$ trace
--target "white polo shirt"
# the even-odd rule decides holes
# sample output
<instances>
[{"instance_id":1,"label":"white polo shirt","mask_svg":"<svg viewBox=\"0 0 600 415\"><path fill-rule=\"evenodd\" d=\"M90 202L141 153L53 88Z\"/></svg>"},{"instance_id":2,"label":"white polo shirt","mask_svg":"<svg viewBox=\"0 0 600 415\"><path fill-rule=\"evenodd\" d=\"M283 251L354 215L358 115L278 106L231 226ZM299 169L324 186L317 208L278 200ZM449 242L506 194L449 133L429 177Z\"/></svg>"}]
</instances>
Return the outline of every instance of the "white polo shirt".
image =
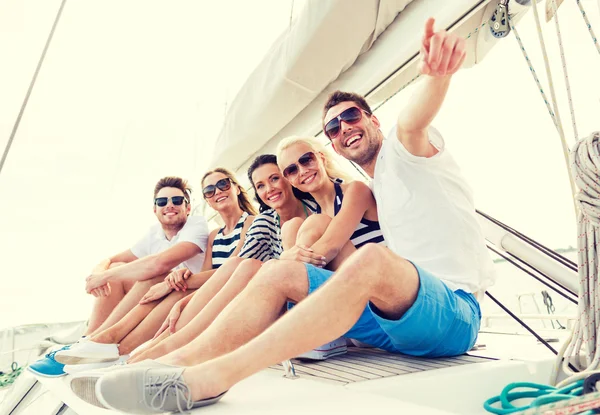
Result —
<instances>
[{"instance_id":1,"label":"white polo shirt","mask_svg":"<svg viewBox=\"0 0 600 415\"><path fill-rule=\"evenodd\" d=\"M440 151L431 158L413 156L397 139L395 127L383 143L376 163L372 188L377 203L380 225L389 248L398 255L411 261L440 279L452 290L460 289L481 295L495 280L493 264L485 246L483 234L477 221L471 190L462 176L458 165L446 150L444 141L438 131L430 126L429 141Z\"/></svg>"},{"instance_id":2,"label":"white polo shirt","mask_svg":"<svg viewBox=\"0 0 600 415\"><path fill-rule=\"evenodd\" d=\"M207 223L204 217L200 216L189 216L184 226L170 241L167 239L160 223L153 225L147 234L134 245L131 250L136 257L140 258L162 252L180 242L189 242L193 243L202 249L202 252L176 266L174 269L186 268L194 273L198 273L202 270L208 239L209 232Z\"/></svg>"}]
</instances>

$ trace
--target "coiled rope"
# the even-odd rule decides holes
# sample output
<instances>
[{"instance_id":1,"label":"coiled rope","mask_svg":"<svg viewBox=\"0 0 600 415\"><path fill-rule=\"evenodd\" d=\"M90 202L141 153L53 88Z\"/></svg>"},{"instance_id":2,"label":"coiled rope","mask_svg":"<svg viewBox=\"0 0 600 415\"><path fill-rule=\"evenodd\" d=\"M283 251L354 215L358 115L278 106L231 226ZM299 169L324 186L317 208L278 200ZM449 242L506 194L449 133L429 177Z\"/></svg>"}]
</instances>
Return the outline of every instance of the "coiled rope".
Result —
<instances>
[{"instance_id":1,"label":"coiled rope","mask_svg":"<svg viewBox=\"0 0 600 415\"><path fill-rule=\"evenodd\" d=\"M12 385L16 379L22 372L23 368L19 366L16 362L13 362L11 366L11 372L9 373L0 372L0 389L4 387Z\"/></svg>"},{"instance_id":2,"label":"coiled rope","mask_svg":"<svg viewBox=\"0 0 600 415\"><path fill-rule=\"evenodd\" d=\"M556 383L560 365L569 378L561 383L571 382L576 378L580 379L596 372L600 362L600 339L598 335L600 319L599 274L600 270L597 247L600 242L600 132L594 132L589 136L578 141L573 148L571 154L571 167L572 175L579 189L575 199L578 206L578 273L580 282L578 308L578 320L574 326L570 336L559 352L556 366L553 375L552 383ZM568 366L569 362L579 369L580 373L575 373Z\"/></svg>"},{"instance_id":3,"label":"coiled rope","mask_svg":"<svg viewBox=\"0 0 600 415\"><path fill-rule=\"evenodd\" d=\"M568 377L561 384L584 378L594 373L599 373L600 355L600 340L598 336L600 320L599 269L597 246L600 241L600 132L595 132L585 138L577 141L571 152L571 175L580 191L574 196L578 209L578 273L580 281L578 309L579 318L567 340L559 352L552 380L556 384L561 366ZM580 0L576 1L596 49L600 54L600 46ZM574 365L582 371L576 374L569 368L569 363ZM556 4L552 1L555 15L556 15Z\"/></svg>"}]
</instances>

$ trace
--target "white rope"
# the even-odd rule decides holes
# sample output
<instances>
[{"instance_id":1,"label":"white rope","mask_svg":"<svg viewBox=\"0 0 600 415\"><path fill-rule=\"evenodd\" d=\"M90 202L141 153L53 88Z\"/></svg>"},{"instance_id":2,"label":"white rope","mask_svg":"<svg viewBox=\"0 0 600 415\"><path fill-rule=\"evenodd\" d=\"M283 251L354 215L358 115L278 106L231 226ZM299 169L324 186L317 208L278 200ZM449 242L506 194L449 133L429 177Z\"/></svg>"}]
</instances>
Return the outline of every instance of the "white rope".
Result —
<instances>
[{"instance_id":1,"label":"white rope","mask_svg":"<svg viewBox=\"0 0 600 415\"><path fill-rule=\"evenodd\" d=\"M551 108L548 98L544 92L538 77L529 58L518 32L509 15L508 19L511 29L514 33L532 74L541 94L543 99L556 127L560 137L564 160L568 171L570 166L569 157L569 151L558 109L556 97L549 64L549 60L547 55L540 22L539 15L537 11L537 2L533 0L533 6L537 29L546 69L552 100L553 108ZM572 177L569 173L569 181L572 196L575 200L576 188ZM575 211L577 213L577 206L574 201Z\"/></svg>"},{"instance_id":2,"label":"white rope","mask_svg":"<svg viewBox=\"0 0 600 415\"><path fill-rule=\"evenodd\" d=\"M589 32L592 38L594 45L599 53L600 53L600 45L590 23L586 13L580 0L576 1ZM598 0L599 6L599 10L600 8L600 0Z\"/></svg>"},{"instance_id":3,"label":"white rope","mask_svg":"<svg viewBox=\"0 0 600 415\"><path fill-rule=\"evenodd\" d=\"M570 164L569 157L569 147L567 143L558 107L549 61L542 32L541 23L538 11L537 1L533 0L532 6L536 23L537 31L544 60L548 82L553 104L554 111L556 119L556 126L561 140L561 144L563 152L563 155L567 169ZM576 191L576 187L572 176L569 173L569 181L573 198L575 200ZM577 207L575 203L575 212L577 212Z\"/></svg>"},{"instance_id":4,"label":"white rope","mask_svg":"<svg viewBox=\"0 0 600 415\"><path fill-rule=\"evenodd\" d=\"M596 132L587 137L580 140L575 144L571 153L571 169L579 190L576 196L576 201L579 207L578 214L578 272L580 283L578 309L578 318L569 338L559 352L553 375L552 384L556 383L560 366L569 377L561 385L575 380L587 374L598 371L600 360L600 338L597 334L600 330L600 293L599 288L600 266L598 256L597 246L600 242L600 132ZM582 372L576 373L570 369L569 363Z\"/></svg>"},{"instance_id":5,"label":"white rope","mask_svg":"<svg viewBox=\"0 0 600 415\"><path fill-rule=\"evenodd\" d=\"M552 108L545 92L544 91L540 81L525 48L516 26L512 22L510 15L508 19L512 32L514 33L518 43L532 75L546 106L554 124L557 125L556 117Z\"/></svg>"},{"instance_id":6,"label":"white rope","mask_svg":"<svg viewBox=\"0 0 600 415\"><path fill-rule=\"evenodd\" d=\"M570 112L575 141L578 141L579 138L576 124L575 113L573 104L570 84L569 80L564 49L560 29L556 0L549 0L552 4L559 47L564 77Z\"/></svg>"},{"instance_id":7,"label":"white rope","mask_svg":"<svg viewBox=\"0 0 600 415\"><path fill-rule=\"evenodd\" d=\"M544 39L537 6L537 1L533 1L532 4L537 30L538 37L543 57L551 95L554 112L556 119L556 124L561 140L564 140L564 134L556 97L550 65ZM568 166L568 146L563 142L564 155Z\"/></svg>"}]
</instances>

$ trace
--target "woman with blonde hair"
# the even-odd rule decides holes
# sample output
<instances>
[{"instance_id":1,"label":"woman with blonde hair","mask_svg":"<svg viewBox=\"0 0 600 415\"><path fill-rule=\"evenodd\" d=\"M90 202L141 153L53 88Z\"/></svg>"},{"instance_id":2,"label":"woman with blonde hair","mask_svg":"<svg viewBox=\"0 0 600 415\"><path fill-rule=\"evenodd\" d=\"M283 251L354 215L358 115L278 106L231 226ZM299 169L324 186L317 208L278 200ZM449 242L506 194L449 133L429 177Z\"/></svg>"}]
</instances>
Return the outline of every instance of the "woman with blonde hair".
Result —
<instances>
[{"instance_id":1,"label":"woman with blonde hair","mask_svg":"<svg viewBox=\"0 0 600 415\"><path fill-rule=\"evenodd\" d=\"M127 355L143 343L151 339L175 303L192 290L199 288L213 276L230 257L236 257L245 242L245 235L253 221L256 211L247 194L232 172L224 168L216 168L205 173L201 180L204 199L211 208L217 212L224 224L222 228L213 230L209 235L204 263L201 271L196 274L185 268L172 271L163 281L151 287L137 306L111 327L101 328L81 342L75 344L68 349L57 353L54 358L61 364L74 365L65 367L67 373L83 370L82 363L116 363L122 355ZM182 300L189 300L193 296L189 295Z\"/></svg>"},{"instance_id":2,"label":"woman with blonde hair","mask_svg":"<svg viewBox=\"0 0 600 415\"><path fill-rule=\"evenodd\" d=\"M276 156L272 154L262 154L253 161L248 170L248 178L254 190L256 199L260 206L260 212L246 234L246 239L238 258L230 259L211 280L195 293L191 302L188 296L174 305L169 316L151 343L142 351L131 358L129 363L162 357L169 360L169 354L191 342L205 330L222 310L243 290L265 261L279 258L283 250L281 238L281 227L294 218L306 218L317 210L316 204L309 195L295 189L284 179L278 166ZM317 265L322 263L322 256L309 255L303 260ZM229 274L223 273L224 268L233 269Z\"/></svg>"},{"instance_id":3,"label":"woman with blonde hair","mask_svg":"<svg viewBox=\"0 0 600 415\"><path fill-rule=\"evenodd\" d=\"M321 255L324 259L320 266L334 271L358 248L368 243L384 243L383 235L379 225L375 200L368 186L361 181L351 181L325 149L315 138L290 137L281 141L277 149L278 162L284 176L292 186L311 195L319 205L316 214L305 219L297 218L287 222L282 231L284 251L280 258L304 262L308 273L316 266L302 259L310 255ZM340 338L303 354L297 358L312 360L323 360L346 352L346 339Z\"/></svg>"},{"instance_id":4,"label":"woman with blonde hair","mask_svg":"<svg viewBox=\"0 0 600 415\"><path fill-rule=\"evenodd\" d=\"M305 220L297 219L290 221L284 229L284 250L283 259L296 259L304 251L314 252L325 256L325 265L330 269L335 270L345 258L358 248L367 243L383 243L383 237L378 221L376 204L369 187L361 181L353 181L342 171L323 145L314 138L288 137L280 142L277 151L279 164L285 178L296 188L311 195L318 204L317 214L310 217Z\"/></svg>"}]
</instances>

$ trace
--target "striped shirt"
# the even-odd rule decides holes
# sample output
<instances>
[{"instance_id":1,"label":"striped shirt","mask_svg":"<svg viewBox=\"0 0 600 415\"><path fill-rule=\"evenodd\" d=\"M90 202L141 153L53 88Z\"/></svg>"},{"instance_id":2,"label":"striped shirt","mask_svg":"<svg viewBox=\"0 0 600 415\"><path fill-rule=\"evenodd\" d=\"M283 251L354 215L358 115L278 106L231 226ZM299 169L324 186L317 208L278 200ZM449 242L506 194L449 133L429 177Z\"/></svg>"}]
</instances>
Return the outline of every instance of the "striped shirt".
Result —
<instances>
[{"instance_id":1,"label":"striped shirt","mask_svg":"<svg viewBox=\"0 0 600 415\"><path fill-rule=\"evenodd\" d=\"M355 230L349 239L357 249L368 243L385 243L383 235L378 221L373 221L366 219L363 217ZM334 184L336 195L334 206L334 216L338 214L341 209L343 198L343 192L339 182L334 182ZM322 213L319 205L316 213Z\"/></svg>"},{"instance_id":2,"label":"striped shirt","mask_svg":"<svg viewBox=\"0 0 600 415\"><path fill-rule=\"evenodd\" d=\"M269 209L256 217L247 232L245 242L238 256L244 258L252 258L265 262L271 259L278 259L283 251L281 236L281 228L278 213L273 209ZM309 211L316 212L318 205L313 200L301 200Z\"/></svg>"},{"instance_id":3,"label":"striped shirt","mask_svg":"<svg viewBox=\"0 0 600 415\"><path fill-rule=\"evenodd\" d=\"M249 213L243 212L234 229L230 234L226 235L223 234L224 228L221 228L216 235L212 245L212 268L215 269L219 268L231 255L238 245L245 220L248 216Z\"/></svg>"}]
</instances>

